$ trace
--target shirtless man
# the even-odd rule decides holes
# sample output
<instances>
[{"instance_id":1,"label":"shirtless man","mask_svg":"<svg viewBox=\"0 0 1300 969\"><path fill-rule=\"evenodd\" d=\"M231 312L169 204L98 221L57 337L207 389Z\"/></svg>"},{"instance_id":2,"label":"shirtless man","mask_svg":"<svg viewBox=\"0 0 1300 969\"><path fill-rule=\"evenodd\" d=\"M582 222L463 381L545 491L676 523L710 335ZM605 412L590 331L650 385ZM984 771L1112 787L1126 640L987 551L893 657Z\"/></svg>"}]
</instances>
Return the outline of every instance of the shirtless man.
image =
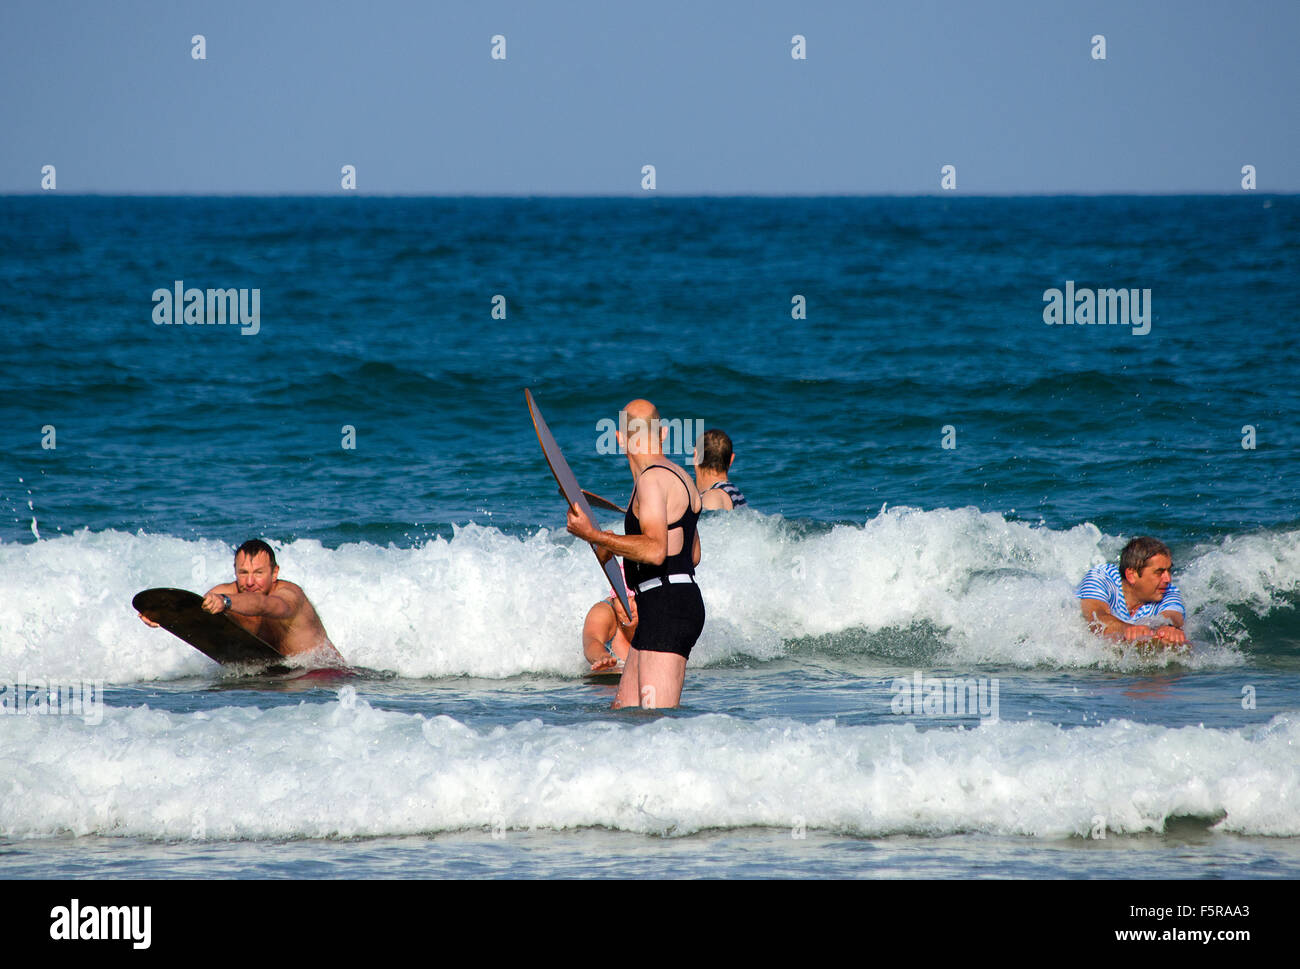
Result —
<instances>
[{"instance_id":1,"label":"shirtless man","mask_svg":"<svg viewBox=\"0 0 1300 969\"><path fill-rule=\"evenodd\" d=\"M279 569L271 546L255 538L240 545L235 554L236 582L217 585L207 592L201 606L208 613L229 612L232 620L249 632L259 637L288 658L310 654L324 665L346 665L345 661L332 644L314 608L299 585L278 579ZM141 614L145 624L155 627L159 625Z\"/></svg>"},{"instance_id":2,"label":"shirtless man","mask_svg":"<svg viewBox=\"0 0 1300 969\"><path fill-rule=\"evenodd\" d=\"M626 405L626 427L617 432L636 482L625 519L625 536L598 530L575 504L569 508L567 527L572 534L597 546L602 563L612 555L623 556L627 583L635 593L630 618L616 601L614 609L620 623L637 622L613 707L642 706L646 708L675 707L679 703L687 659L702 630L705 618L704 604L693 575L702 553L696 527L702 500L688 473L662 455L668 428L661 424L658 411L649 401L637 399Z\"/></svg>"},{"instance_id":3,"label":"shirtless man","mask_svg":"<svg viewBox=\"0 0 1300 969\"><path fill-rule=\"evenodd\" d=\"M728 480L729 470L735 458L729 436L719 429L710 429L704 434L695 451L695 480L703 501L703 508L711 510L727 510L747 506L747 500L741 491Z\"/></svg>"},{"instance_id":4,"label":"shirtless man","mask_svg":"<svg viewBox=\"0 0 1300 969\"><path fill-rule=\"evenodd\" d=\"M1143 536L1133 539L1123 548L1118 569L1113 563L1095 566L1085 575L1076 592L1083 616L1098 634L1127 641L1153 640L1159 645L1173 646L1187 643L1183 630L1185 610L1179 591L1172 583L1172 560L1169 548L1157 539ZM1154 628L1142 621L1159 615L1171 623Z\"/></svg>"}]
</instances>

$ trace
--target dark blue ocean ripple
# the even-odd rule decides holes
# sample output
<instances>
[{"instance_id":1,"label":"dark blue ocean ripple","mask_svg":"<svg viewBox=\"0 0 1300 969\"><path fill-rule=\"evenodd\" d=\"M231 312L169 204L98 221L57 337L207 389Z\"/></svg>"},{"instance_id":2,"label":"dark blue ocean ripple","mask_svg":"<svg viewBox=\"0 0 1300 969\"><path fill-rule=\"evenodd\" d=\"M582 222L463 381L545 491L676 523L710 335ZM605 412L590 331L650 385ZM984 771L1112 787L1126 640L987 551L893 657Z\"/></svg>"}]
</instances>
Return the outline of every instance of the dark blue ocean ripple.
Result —
<instances>
[{"instance_id":1,"label":"dark blue ocean ripple","mask_svg":"<svg viewBox=\"0 0 1300 969\"><path fill-rule=\"evenodd\" d=\"M10 197L0 200L0 351L6 392L0 399L0 539L30 540L33 516L44 530L126 528L182 534L408 542L472 519L511 529L563 521L522 401L530 385L577 472L592 490L625 497L629 481L623 459L597 453L598 423L634 395L654 398L666 417L727 428L737 444L736 477L757 507L801 520L862 520L886 501L930 508L972 505L1065 528L1086 519L1117 533L1151 531L1184 541L1294 523L1300 506L1296 470L1300 359L1295 332L1300 263L1300 202L1295 197L963 199L419 199ZM236 327L155 326L151 293L180 279L188 286L260 289L260 333L244 337ZM1045 325L1043 292L1069 281L1078 287L1151 289L1152 327ZM57 448L41 448L45 426L56 428ZM793 297L804 297L807 318L792 318ZM492 316L496 295L506 298L506 318Z\"/></svg>"}]
</instances>

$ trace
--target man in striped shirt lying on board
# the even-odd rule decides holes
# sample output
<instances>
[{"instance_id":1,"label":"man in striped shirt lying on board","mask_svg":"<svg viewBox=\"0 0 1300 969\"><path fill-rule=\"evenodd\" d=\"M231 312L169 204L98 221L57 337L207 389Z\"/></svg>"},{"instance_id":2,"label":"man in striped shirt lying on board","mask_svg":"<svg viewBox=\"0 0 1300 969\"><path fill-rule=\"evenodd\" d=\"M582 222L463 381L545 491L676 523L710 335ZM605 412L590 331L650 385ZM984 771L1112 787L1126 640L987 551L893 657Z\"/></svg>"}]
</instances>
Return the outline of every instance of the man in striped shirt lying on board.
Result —
<instances>
[{"instance_id":1,"label":"man in striped shirt lying on board","mask_svg":"<svg viewBox=\"0 0 1300 969\"><path fill-rule=\"evenodd\" d=\"M1160 645L1180 645L1188 642L1183 632L1185 608L1178 590L1172 583L1172 560L1168 547L1157 539L1145 536L1132 539L1123 549L1118 568L1110 563L1093 567L1087 572L1076 591L1084 618L1098 634L1127 641L1154 640ZM1152 628L1149 621L1161 617L1171 624Z\"/></svg>"}]
</instances>

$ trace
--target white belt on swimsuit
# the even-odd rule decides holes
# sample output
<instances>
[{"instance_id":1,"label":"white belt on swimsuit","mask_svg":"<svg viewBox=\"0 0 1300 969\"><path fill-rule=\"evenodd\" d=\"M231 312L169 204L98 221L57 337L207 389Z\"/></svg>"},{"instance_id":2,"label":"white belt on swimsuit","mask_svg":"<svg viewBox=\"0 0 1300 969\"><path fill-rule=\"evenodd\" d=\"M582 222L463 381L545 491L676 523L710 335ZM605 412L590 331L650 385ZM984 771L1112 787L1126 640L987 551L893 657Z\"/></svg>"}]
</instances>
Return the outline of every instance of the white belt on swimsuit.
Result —
<instances>
[{"instance_id":1,"label":"white belt on swimsuit","mask_svg":"<svg viewBox=\"0 0 1300 969\"><path fill-rule=\"evenodd\" d=\"M664 580L659 577L655 577L639 584L636 588L636 592L639 594L662 585ZM693 577L688 574L672 574L666 577L667 582L675 584L686 583L693 583Z\"/></svg>"}]
</instances>

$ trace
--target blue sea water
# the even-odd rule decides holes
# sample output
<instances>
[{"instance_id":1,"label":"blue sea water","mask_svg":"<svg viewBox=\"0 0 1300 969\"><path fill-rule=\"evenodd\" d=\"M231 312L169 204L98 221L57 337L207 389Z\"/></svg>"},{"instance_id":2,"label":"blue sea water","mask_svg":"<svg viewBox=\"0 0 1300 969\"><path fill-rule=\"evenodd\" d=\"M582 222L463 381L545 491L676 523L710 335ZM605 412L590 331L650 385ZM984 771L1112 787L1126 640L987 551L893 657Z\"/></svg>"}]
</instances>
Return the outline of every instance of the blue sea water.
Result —
<instances>
[{"instance_id":1,"label":"blue sea water","mask_svg":"<svg viewBox=\"0 0 1300 969\"><path fill-rule=\"evenodd\" d=\"M1298 490L1300 199L1246 194L1238 197L634 199L418 199L13 197L0 199L0 513L0 683L104 680L104 716L0 715L0 873L8 877L157 876L317 877L642 875L910 877L1294 877L1300 873L1300 496ZM522 399L529 386L585 488L624 501L632 484L625 459L602 449L602 429L633 396L654 399L684 447L699 427L725 427L737 447L733 475L755 510L704 517L699 577L709 615L675 713L608 712L613 687L585 683L578 634L584 610L605 592L590 553L571 539ZM254 535L276 544L284 577L303 584L344 656L373 673L345 687L232 677L130 611L130 596L146 586L205 588L230 577L230 547ZM1083 630L1071 592L1080 575L1140 533L1169 542L1195 648L1182 658L1113 649ZM259 290L258 326L155 324L153 293L183 286ZM1149 290L1150 324L1046 325L1044 293L1073 288ZM920 676L996 684L997 717L898 708L902 686Z\"/></svg>"}]
</instances>

